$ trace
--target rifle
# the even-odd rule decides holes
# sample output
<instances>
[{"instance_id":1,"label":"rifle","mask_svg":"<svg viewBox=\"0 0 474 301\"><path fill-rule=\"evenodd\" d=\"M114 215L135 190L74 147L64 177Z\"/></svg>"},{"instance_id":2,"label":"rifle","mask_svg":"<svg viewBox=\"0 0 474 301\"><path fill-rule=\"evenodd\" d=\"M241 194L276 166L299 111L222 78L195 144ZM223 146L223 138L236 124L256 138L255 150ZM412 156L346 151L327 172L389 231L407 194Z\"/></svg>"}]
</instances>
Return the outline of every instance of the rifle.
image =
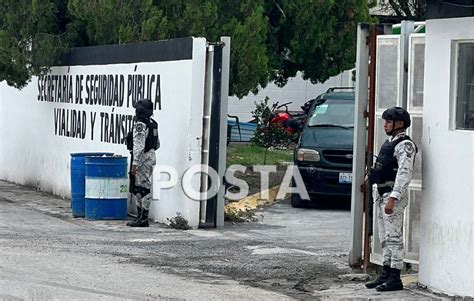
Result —
<instances>
[{"instance_id":1,"label":"rifle","mask_svg":"<svg viewBox=\"0 0 474 301\"><path fill-rule=\"evenodd\" d=\"M131 157L131 161L129 171L129 192L132 194L136 193L135 192L135 175L132 175L131 170L133 163L133 159L134 159L133 155L133 151L130 151Z\"/></svg>"}]
</instances>

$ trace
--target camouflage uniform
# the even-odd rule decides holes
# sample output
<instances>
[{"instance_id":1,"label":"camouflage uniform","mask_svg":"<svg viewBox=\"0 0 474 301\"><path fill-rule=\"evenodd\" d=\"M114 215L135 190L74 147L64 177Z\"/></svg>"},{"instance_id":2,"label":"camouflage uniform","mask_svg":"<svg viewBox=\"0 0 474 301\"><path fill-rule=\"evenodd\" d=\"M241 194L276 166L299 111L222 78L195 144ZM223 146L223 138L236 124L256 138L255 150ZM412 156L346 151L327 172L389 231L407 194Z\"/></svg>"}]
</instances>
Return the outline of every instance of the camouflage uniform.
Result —
<instances>
[{"instance_id":1,"label":"camouflage uniform","mask_svg":"<svg viewBox=\"0 0 474 301\"><path fill-rule=\"evenodd\" d=\"M149 129L143 122L136 122L133 129L133 160L132 164L137 166L135 181L135 186L150 190L150 193L143 196L141 192L134 195L137 206L145 210L149 210L152 197L151 189L152 187L152 183L151 179L156 161L155 151L152 147L148 152L144 152L146 139Z\"/></svg>"},{"instance_id":2,"label":"camouflage uniform","mask_svg":"<svg viewBox=\"0 0 474 301\"><path fill-rule=\"evenodd\" d=\"M396 269L401 270L403 266L404 251L403 240L403 215L404 209L407 205L408 195L407 189L412 177L414 162L416 154L416 146L411 140L404 140L397 144L394 151L394 155L398 163L398 169L395 182L393 183L393 188L391 192L385 193L377 198L376 203L378 207L378 216L377 216L379 236L383 252L383 265ZM385 206L388 201L389 197L395 198L393 214L385 214ZM396 140L406 135L404 131L388 139L390 141Z\"/></svg>"}]
</instances>

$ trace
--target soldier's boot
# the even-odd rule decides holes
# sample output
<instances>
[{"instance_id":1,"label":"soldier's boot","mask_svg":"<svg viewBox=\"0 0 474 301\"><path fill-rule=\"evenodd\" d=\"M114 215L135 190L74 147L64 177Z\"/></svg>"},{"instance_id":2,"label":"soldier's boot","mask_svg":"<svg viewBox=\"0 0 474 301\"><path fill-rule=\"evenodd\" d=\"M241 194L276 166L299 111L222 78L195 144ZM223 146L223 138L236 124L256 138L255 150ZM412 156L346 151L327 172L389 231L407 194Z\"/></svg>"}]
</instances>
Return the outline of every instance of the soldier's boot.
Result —
<instances>
[{"instance_id":1,"label":"soldier's boot","mask_svg":"<svg viewBox=\"0 0 474 301\"><path fill-rule=\"evenodd\" d=\"M131 221L126 224L127 226L131 226L132 223L135 222L139 221L141 217L142 212L142 208L137 205L137 214L136 218L132 221Z\"/></svg>"},{"instance_id":2,"label":"soldier's boot","mask_svg":"<svg viewBox=\"0 0 474 301\"><path fill-rule=\"evenodd\" d=\"M130 222L130 227L149 227L148 216L149 211L143 209L141 213L141 215L139 220Z\"/></svg>"},{"instance_id":3,"label":"soldier's boot","mask_svg":"<svg viewBox=\"0 0 474 301\"><path fill-rule=\"evenodd\" d=\"M390 266L386 266L384 265L381 273L374 281L368 282L364 285L368 288L371 289L375 288L380 285L384 283L388 280L390 273L391 269Z\"/></svg>"},{"instance_id":4,"label":"soldier's boot","mask_svg":"<svg viewBox=\"0 0 474 301\"><path fill-rule=\"evenodd\" d=\"M386 291L390 291L403 290L403 284L401 280L400 275L401 270L397 269L391 268L389 279L384 283L376 287L376 290L382 292Z\"/></svg>"}]
</instances>

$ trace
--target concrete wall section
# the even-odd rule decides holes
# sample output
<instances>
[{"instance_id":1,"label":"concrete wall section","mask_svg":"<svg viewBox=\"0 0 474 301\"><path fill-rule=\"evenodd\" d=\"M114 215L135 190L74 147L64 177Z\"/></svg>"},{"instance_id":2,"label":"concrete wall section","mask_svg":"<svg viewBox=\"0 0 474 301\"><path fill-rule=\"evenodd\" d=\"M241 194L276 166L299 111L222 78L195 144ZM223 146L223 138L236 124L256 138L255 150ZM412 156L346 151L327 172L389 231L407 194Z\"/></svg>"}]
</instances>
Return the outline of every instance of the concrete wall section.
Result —
<instances>
[{"instance_id":1,"label":"concrete wall section","mask_svg":"<svg viewBox=\"0 0 474 301\"><path fill-rule=\"evenodd\" d=\"M456 19L432 20L427 22L424 94L423 139L423 201L421 209L420 266L419 281L432 289L441 291L448 294L474 297L474 275L472 271L474 262L474 132L453 130L450 126L453 114L451 109L453 101L451 83L454 75L452 46L454 41L462 39L474 39L474 18L460 18Z\"/></svg>"},{"instance_id":2,"label":"concrete wall section","mask_svg":"<svg viewBox=\"0 0 474 301\"><path fill-rule=\"evenodd\" d=\"M158 189L154 189L154 194L152 211L153 215L158 222L167 223L167 218L176 216L177 212L181 213L188 221L190 226L195 227L199 226L199 214L200 202L191 199L184 193L181 183L184 174L191 166L201 164L203 102L204 98L204 89L206 50L206 39L194 39L193 48L193 60L189 62L190 71L182 72L177 68L168 78L168 85L173 88L168 94L172 109L168 112L163 111L160 127L160 136L162 148L157 153L157 164L169 166L175 168L178 173L178 183L174 188L161 190L159 197L157 193ZM191 183L194 190L200 191L200 176L194 176ZM166 182L167 175L158 174L156 169L154 177ZM175 62L168 62L170 67L174 66ZM169 147L163 148L165 143L169 143ZM155 180L154 188L158 188Z\"/></svg>"},{"instance_id":3,"label":"concrete wall section","mask_svg":"<svg viewBox=\"0 0 474 301\"><path fill-rule=\"evenodd\" d=\"M158 121L161 147L157 152L157 164L165 164L175 168L180 178L186 169L201 162L202 111L203 103L206 39L192 39L192 47L188 47L190 59L163 60L154 62L109 62L99 65L77 64L53 67L49 75L58 77L34 78L24 89L18 90L8 86L3 81L0 85L0 179L37 187L42 190L66 197L70 197L70 153L80 152L103 151L129 156L124 143L124 138L129 130L134 112L132 104L136 99L150 97L155 104L154 118ZM161 222L181 212L192 226L197 226L199 218L199 203L189 199L179 185L162 192L160 199L156 188L153 192L154 199L151 210L151 216ZM111 105L103 105L90 100L100 94L101 88L114 100ZM89 80L97 75L106 75L107 85L104 89L100 81ZM154 189L160 177L159 172L155 170ZM199 177L195 177L194 186L199 187ZM167 40L159 45L166 48ZM188 44L190 39L180 39Z\"/></svg>"},{"instance_id":4,"label":"concrete wall section","mask_svg":"<svg viewBox=\"0 0 474 301\"><path fill-rule=\"evenodd\" d=\"M281 88L272 83L268 84L266 88L260 90L257 96L251 93L241 99L234 96L229 98L229 104L228 111L230 115L238 116L241 122L246 122L252 119L252 112L255 108L255 102L259 103L264 100L266 96L268 96L270 105L274 102L278 101L280 105L287 102L292 102L288 110L301 111L301 106L307 101L314 98L328 90L328 88L335 87L342 87L353 86L351 81L352 75L350 71L346 71L327 80L325 83L313 84L308 80L304 80L299 72L296 77L289 79L287 84Z\"/></svg>"}]
</instances>

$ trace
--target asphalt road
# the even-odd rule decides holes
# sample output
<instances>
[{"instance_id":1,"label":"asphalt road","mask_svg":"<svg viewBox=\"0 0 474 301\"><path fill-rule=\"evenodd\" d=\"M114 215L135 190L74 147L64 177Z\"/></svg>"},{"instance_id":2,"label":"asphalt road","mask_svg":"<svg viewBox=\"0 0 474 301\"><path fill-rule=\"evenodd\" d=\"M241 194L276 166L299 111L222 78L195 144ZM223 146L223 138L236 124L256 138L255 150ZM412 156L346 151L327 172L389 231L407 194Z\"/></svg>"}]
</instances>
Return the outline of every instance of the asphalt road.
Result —
<instances>
[{"instance_id":1,"label":"asphalt road","mask_svg":"<svg viewBox=\"0 0 474 301\"><path fill-rule=\"evenodd\" d=\"M222 229L179 231L154 223L148 228L134 229L127 227L123 221L90 221L80 218L72 218L69 212L69 201L0 181L0 300L66 300L77 299L98 300L136 299L161 300L177 299L200 300L207 299L243 300L314 299L318 292L342 283L338 275L351 272L346 263L349 246L350 213L348 209L330 205L325 208L294 209L286 201L258 211L259 222L228 224Z\"/></svg>"}]
</instances>

